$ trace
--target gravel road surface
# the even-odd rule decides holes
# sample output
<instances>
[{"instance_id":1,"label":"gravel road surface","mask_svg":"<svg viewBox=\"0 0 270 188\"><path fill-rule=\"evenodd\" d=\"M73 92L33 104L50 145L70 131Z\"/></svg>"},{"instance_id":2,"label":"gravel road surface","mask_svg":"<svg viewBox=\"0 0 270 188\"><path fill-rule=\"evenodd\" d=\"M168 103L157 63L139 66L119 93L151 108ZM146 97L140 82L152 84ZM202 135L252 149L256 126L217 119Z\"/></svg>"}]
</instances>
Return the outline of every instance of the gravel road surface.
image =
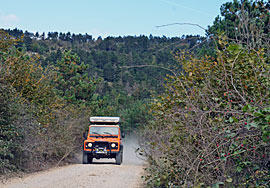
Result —
<instances>
[{"instance_id":1,"label":"gravel road surface","mask_svg":"<svg viewBox=\"0 0 270 188\"><path fill-rule=\"evenodd\" d=\"M135 150L138 146L135 137L127 137L124 141L124 157L122 165L115 165L115 159L106 159L94 160L92 164L76 164L65 166L53 168L46 171L31 174L26 176L22 178L16 178L10 179L4 183L0 183L0 188L93 188L97 187L108 188L138 188L143 187L141 177L143 173L144 162L136 157Z\"/></svg>"}]
</instances>

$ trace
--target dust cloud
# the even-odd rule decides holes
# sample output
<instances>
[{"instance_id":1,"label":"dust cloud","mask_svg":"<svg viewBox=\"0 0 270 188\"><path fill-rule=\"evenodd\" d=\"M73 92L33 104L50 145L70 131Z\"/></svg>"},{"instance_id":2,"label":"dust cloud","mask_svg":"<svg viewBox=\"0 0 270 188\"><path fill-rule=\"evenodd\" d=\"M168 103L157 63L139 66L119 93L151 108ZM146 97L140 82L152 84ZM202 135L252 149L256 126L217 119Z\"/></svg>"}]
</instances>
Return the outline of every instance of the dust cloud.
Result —
<instances>
[{"instance_id":1,"label":"dust cloud","mask_svg":"<svg viewBox=\"0 0 270 188\"><path fill-rule=\"evenodd\" d=\"M123 160L123 164L126 165L141 165L141 166L145 165L146 162L144 158L141 156L136 151L139 147L138 140L136 136L137 135L131 134L127 135L126 136L123 140L124 150L123 155L124 153Z\"/></svg>"}]
</instances>

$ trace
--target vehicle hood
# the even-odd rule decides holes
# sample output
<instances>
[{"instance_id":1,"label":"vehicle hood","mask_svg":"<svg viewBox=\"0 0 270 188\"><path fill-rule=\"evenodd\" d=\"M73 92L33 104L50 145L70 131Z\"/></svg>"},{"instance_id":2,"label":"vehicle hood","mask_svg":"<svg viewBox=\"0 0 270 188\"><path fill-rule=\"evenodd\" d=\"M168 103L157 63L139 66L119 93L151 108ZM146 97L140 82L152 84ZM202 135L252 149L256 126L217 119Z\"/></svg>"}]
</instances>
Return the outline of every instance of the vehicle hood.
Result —
<instances>
[{"instance_id":1,"label":"vehicle hood","mask_svg":"<svg viewBox=\"0 0 270 188\"><path fill-rule=\"evenodd\" d=\"M119 138L115 138L105 137L101 138L103 137L94 138L96 137L90 137L89 139L88 137L86 141L94 142L97 141L101 141L114 142L118 142L119 140Z\"/></svg>"}]
</instances>

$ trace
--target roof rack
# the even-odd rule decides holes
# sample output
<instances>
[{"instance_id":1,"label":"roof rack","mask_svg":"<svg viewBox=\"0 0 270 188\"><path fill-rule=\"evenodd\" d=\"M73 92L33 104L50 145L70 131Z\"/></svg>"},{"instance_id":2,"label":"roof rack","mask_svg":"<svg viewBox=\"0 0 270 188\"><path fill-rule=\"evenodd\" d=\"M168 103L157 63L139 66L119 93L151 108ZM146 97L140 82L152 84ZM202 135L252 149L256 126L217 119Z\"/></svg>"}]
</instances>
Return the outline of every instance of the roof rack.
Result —
<instances>
[{"instance_id":1,"label":"roof rack","mask_svg":"<svg viewBox=\"0 0 270 188\"><path fill-rule=\"evenodd\" d=\"M120 123L120 117L90 117L90 119L89 117L90 123Z\"/></svg>"}]
</instances>

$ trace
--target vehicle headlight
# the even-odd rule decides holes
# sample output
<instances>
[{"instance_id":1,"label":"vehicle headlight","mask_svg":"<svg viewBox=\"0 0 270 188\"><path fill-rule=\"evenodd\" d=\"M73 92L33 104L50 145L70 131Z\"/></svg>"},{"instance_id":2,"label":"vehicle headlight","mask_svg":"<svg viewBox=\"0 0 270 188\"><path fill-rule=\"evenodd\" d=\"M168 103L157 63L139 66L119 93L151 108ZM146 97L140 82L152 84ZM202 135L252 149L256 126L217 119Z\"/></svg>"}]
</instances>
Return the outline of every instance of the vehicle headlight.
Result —
<instances>
[{"instance_id":1,"label":"vehicle headlight","mask_svg":"<svg viewBox=\"0 0 270 188\"><path fill-rule=\"evenodd\" d=\"M92 143L88 143L88 147L92 147Z\"/></svg>"},{"instance_id":2,"label":"vehicle headlight","mask_svg":"<svg viewBox=\"0 0 270 188\"><path fill-rule=\"evenodd\" d=\"M116 145L117 144L113 143L112 142L111 147L115 148L113 147L116 147Z\"/></svg>"}]
</instances>

